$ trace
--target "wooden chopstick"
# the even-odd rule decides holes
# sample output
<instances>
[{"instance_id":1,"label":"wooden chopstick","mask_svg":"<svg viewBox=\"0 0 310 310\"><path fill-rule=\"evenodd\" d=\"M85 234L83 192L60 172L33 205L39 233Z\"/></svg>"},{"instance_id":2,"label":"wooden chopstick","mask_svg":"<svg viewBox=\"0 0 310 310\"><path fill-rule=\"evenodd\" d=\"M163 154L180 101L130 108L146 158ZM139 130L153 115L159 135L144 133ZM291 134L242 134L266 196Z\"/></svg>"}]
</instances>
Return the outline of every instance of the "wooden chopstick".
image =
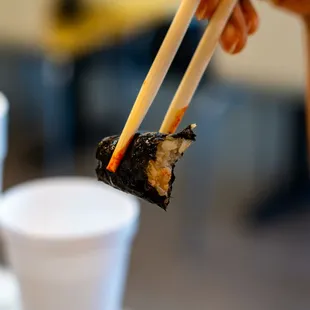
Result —
<instances>
[{"instance_id":1,"label":"wooden chopstick","mask_svg":"<svg viewBox=\"0 0 310 310\"><path fill-rule=\"evenodd\" d=\"M143 84L120 137L107 168L108 171L114 172L116 171L134 135L139 128L161 85L180 45L192 19L198 7L200 0L183 0L177 12L165 38L148 74Z\"/></svg>"},{"instance_id":2,"label":"wooden chopstick","mask_svg":"<svg viewBox=\"0 0 310 310\"><path fill-rule=\"evenodd\" d=\"M238 0L222 0L219 5L216 11L213 15L199 44L186 72L168 110L160 129L160 132L169 134L174 133L181 121L185 113L205 71L211 59L218 44L221 35L227 22L230 17L233 10L236 5Z\"/></svg>"}]
</instances>

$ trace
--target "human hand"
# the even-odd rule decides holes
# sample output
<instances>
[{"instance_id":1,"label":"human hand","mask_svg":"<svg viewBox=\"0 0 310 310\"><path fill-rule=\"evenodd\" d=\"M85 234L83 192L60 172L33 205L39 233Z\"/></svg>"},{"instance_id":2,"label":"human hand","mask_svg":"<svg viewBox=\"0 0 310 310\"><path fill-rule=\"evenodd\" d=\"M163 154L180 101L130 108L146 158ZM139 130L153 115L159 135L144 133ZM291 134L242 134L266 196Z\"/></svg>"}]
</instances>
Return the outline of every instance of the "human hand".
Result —
<instances>
[{"instance_id":1,"label":"human hand","mask_svg":"<svg viewBox=\"0 0 310 310\"><path fill-rule=\"evenodd\" d=\"M239 0L239 2L235 8L226 27L223 32L220 42L223 49L230 54L236 54L242 51L246 45L248 36L252 35L257 31L259 24L259 18L251 0ZM267 0L275 6L301 15L305 17L308 16L310 20L310 0ZM218 6L219 0L202 0L197 10L196 15L199 20L208 19L212 16Z\"/></svg>"},{"instance_id":2,"label":"human hand","mask_svg":"<svg viewBox=\"0 0 310 310\"><path fill-rule=\"evenodd\" d=\"M269 2L270 2L276 6L297 14L299 14L305 17L310 16L310 1L308 0L269 0Z\"/></svg>"}]
</instances>

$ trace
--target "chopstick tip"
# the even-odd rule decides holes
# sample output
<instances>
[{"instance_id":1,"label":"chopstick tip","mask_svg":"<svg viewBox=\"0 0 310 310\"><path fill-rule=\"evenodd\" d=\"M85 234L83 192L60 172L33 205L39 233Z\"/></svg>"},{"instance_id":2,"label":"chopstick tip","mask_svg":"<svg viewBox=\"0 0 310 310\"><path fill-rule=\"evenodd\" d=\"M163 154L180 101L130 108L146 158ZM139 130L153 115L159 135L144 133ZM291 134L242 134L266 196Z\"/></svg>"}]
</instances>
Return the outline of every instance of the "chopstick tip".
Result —
<instances>
[{"instance_id":1,"label":"chopstick tip","mask_svg":"<svg viewBox=\"0 0 310 310\"><path fill-rule=\"evenodd\" d=\"M115 173L120 163L121 159L116 158L112 156L112 157L107 167L106 166L106 170L111 171L109 172Z\"/></svg>"}]
</instances>

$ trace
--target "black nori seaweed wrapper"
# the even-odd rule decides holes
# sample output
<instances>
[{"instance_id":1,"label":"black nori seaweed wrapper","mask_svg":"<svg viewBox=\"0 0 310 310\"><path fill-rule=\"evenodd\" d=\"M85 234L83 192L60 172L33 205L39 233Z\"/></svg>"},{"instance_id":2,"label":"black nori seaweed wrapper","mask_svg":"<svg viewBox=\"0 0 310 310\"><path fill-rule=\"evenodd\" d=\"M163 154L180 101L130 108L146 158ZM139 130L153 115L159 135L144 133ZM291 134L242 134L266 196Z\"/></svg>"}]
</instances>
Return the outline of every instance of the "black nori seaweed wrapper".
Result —
<instances>
[{"instance_id":1,"label":"black nori seaweed wrapper","mask_svg":"<svg viewBox=\"0 0 310 310\"><path fill-rule=\"evenodd\" d=\"M149 132L145 133L137 133L134 137L120 165L114 174L106 169L119 138L119 136L113 136L104 138L98 145L96 156L98 163L96 170L98 180L124 192L134 195L151 203L156 204L165 210L166 210L169 203L172 189L172 185L175 179L174 170L174 164L172 167L172 175L167 196L160 196L156 189L149 184L146 170L150 160L156 160L157 147L160 142L164 141L167 135L156 132L154 133ZM171 135L175 138L179 138L194 141L196 136L192 129L192 125L188 127L176 134Z\"/></svg>"}]
</instances>

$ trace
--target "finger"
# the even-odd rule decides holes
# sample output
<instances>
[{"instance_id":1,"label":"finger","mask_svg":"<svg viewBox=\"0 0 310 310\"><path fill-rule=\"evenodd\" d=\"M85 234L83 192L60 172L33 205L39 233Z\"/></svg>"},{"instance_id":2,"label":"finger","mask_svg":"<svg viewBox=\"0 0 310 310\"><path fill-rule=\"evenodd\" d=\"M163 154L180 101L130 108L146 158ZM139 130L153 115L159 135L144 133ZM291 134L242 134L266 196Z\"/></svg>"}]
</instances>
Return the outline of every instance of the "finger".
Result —
<instances>
[{"instance_id":1,"label":"finger","mask_svg":"<svg viewBox=\"0 0 310 310\"><path fill-rule=\"evenodd\" d=\"M240 3L241 7L246 23L249 35L254 34L257 30L259 26L259 18L257 13L250 0L241 0Z\"/></svg>"},{"instance_id":2,"label":"finger","mask_svg":"<svg viewBox=\"0 0 310 310\"><path fill-rule=\"evenodd\" d=\"M235 8L231 17L231 21L232 23L236 28L236 29L239 34L239 40L235 50L234 53L239 53L245 46L247 42L248 35L248 31L246 23L240 4L237 4Z\"/></svg>"},{"instance_id":3,"label":"finger","mask_svg":"<svg viewBox=\"0 0 310 310\"><path fill-rule=\"evenodd\" d=\"M225 28L223 33L221 37L221 42L223 49L232 54L239 53L245 46L247 42L247 38L248 32L246 22L243 13L239 4L235 8L227 26Z\"/></svg>"},{"instance_id":4,"label":"finger","mask_svg":"<svg viewBox=\"0 0 310 310\"><path fill-rule=\"evenodd\" d=\"M235 26L230 22L226 25L226 26L221 37L220 42L221 45L224 51L228 52L226 53L234 54L237 46L239 43L239 34Z\"/></svg>"},{"instance_id":5,"label":"finger","mask_svg":"<svg viewBox=\"0 0 310 310\"><path fill-rule=\"evenodd\" d=\"M201 0L200 4L196 12L196 16L198 20L209 19L213 14L218 6L219 0Z\"/></svg>"},{"instance_id":6,"label":"finger","mask_svg":"<svg viewBox=\"0 0 310 310\"><path fill-rule=\"evenodd\" d=\"M310 12L310 1L308 0L270 0L273 4L279 7L304 15L306 12Z\"/></svg>"}]
</instances>

